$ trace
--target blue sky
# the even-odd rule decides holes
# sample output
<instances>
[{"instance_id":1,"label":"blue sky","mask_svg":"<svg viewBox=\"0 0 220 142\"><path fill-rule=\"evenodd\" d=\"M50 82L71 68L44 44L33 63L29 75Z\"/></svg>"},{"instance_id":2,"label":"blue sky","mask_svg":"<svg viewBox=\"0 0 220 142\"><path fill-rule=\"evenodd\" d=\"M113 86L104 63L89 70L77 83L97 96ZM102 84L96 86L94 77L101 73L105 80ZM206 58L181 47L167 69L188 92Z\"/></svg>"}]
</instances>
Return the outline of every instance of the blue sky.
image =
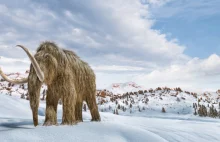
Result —
<instances>
[{"instance_id":1,"label":"blue sky","mask_svg":"<svg viewBox=\"0 0 220 142\"><path fill-rule=\"evenodd\" d=\"M220 21L220 13L219 9L220 5L220 0L198 0L194 1L190 0L179 0L177 1L171 1L167 3L161 7L152 10L153 16L156 20L156 24L152 27L159 30L163 33L170 33L169 39L175 38L179 39L179 43L184 45L187 47L184 52L186 54L192 57L207 58L211 54L215 53L219 55L220 53L220 27L219 29Z\"/></svg>"},{"instance_id":2,"label":"blue sky","mask_svg":"<svg viewBox=\"0 0 220 142\"><path fill-rule=\"evenodd\" d=\"M68 0L64 1L56 0L16 0L12 1L4 0L0 0L0 57L0 66L4 72L23 72L28 69L30 63L24 52L20 49L14 46L20 44L25 45L34 54L36 49L41 42L47 40L55 41L60 47L75 51L81 58L89 63L95 71L97 78L97 87L102 88L112 83L132 81L147 87L152 88L160 86L167 86L174 87L179 86L187 89L202 90L215 90L220 88L220 71L220 65L219 22L220 13L218 9L220 2L217 0L199 0L195 1L189 0L107 0Z\"/></svg>"}]
</instances>

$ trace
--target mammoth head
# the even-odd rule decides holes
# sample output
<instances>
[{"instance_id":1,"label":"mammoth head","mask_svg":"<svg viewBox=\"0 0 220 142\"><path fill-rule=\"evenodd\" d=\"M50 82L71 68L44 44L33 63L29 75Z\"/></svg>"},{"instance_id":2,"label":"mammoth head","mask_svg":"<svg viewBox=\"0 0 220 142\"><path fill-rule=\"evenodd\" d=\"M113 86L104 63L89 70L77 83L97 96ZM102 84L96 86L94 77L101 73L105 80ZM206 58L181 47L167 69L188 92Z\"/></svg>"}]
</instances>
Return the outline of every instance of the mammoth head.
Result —
<instances>
[{"instance_id":1,"label":"mammoth head","mask_svg":"<svg viewBox=\"0 0 220 142\"><path fill-rule=\"evenodd\" d=\"M42 86L44 82L45 84L50 85L53 81L56 76L57 72L57 68L58 66L57 59L49 52L51 51L43 50L39 50L34 56L32 55L31 54L28 49L21 45L16 45L21 48L25 51L31 62L30 72L28 78L18 79L11 79L6 76L2 71L0 67L0 74L5 80L14 84L19 84L28 83L28 89L30 100L30 105L32 110L33 116L34 125L37 126L38 124L38 111L40 95L41 86Z\"/></svg>"},{"instance_id":2,"label":"mammoth head","mask_svg":"<svg viewBox=\"0 0 220 142\"><path fill-rule=\"evenodd\" d=\"M38 76L38 78L42 83L44 80L44 74L39 65L34 56L32 56L28 49L21 45L17 45L17 46L22 48L26 53L31 61L32 65L33 66L37 76Z\"/></svg>"},{"instance_id":3,"label":"mammoth head","mask_svg":"<svg viewBox=\"0 0 220 142\"><path fill-rule=\"evenodd\" d=\"M48 84L51 83L54 77L57 66L57 61L55 57L54 57L49 53L42 51L36 53L35 56L32 55L27 48L21 45L16 45L21 48L25 51L31 62L31 66L32 64L30 71L33 67L33 71L31 73L36 75L40 82ZM28 78L18 79L11 79L6 76L0 68L0 74L5 80L14 84L21 84L26 83L28 82Z\"/></svg>"}]
</instances>

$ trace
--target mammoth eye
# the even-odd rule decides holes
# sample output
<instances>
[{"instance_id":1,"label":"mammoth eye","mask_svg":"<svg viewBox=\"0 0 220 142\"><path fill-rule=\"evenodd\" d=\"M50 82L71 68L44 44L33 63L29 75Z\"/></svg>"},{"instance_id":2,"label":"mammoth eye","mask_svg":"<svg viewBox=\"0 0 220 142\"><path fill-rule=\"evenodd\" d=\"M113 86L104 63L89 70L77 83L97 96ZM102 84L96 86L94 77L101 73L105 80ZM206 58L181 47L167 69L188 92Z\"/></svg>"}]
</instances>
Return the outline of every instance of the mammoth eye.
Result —
<instances>
[{"instance_id":1,"label":"mammoth eye","mask_svg":"<svg viewBox=\"0 0 220 142\"><path fill-rule=\"evenodd\" d=\"M45 54L44 57L44 58L48 59L46 58L49 58L49 54Z\"/></svg>"}]
</instances>

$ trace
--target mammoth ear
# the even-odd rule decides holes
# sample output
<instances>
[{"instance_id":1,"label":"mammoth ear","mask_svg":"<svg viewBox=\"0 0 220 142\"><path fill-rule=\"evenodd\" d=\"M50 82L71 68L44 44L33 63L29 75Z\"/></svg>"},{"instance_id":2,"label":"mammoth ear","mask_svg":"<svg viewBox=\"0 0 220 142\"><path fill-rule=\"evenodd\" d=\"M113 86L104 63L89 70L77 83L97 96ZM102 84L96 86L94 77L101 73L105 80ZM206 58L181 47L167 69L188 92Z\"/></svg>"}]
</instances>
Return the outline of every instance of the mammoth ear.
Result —
<instances>
[{"instance_id":1,"label":"mammoth ear","mask_svg":"<svg viewBox=\"0 0 220 142\"><path fill-rule=\"evenodd\" d=\"M57 68L57 63L58 65L56 58L52 55L48 53L46 53L46 55L45 53L43 57L46 62L47 65L48 62L49 65L47 66L53 66L54 69ZM46 60L47 60L48 61L46 61Z\"/></svg>"},{"instance_id":2,"label":"mammoth ear","mask_svg":"<svg viewBox=\"0 0 220 142\"><path fill-rule=\"evenodd\" d=\"M45 53L43 57L45 58L49 58L50 54L46 53L46 55Z\"/></svg>"},{"instance_id":3,"label":"mammoth ear","mask_svg":"<svg viewBox=\"0 0 220 142\"><path fill-rule=\"evenodd\" d=\"M47 53L43 56L45 59L49 59L47 58L53 59L54 58L51 54Z\"/></svg>"}]
</instances>

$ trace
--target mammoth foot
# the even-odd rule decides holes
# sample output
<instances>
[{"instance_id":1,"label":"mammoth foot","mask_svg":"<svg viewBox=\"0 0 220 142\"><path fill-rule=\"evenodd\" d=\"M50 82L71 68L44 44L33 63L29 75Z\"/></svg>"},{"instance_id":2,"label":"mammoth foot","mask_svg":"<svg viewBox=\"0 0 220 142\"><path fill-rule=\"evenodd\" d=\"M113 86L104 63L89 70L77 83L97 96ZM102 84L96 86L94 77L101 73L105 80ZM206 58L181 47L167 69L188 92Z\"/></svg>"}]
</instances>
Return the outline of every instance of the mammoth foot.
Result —
<instances>
[{"instance_id":1,"label":"mammoth foot","mask_svg":"<svg viewBox=\"0 0 220 142\"><path fill-rule=\"evenodd\" d=\"M76 125L77 123L77 121L71 122L66 122L64 121L60 124L63 125Z\"/></svg>"},{"instance_id":2,"label":"mammoth foot","mask_svg":"<svg viewBox=\"0 0 220 142\"><path fill-rule=\"evenodd\" d=\"M91 120L91 121L95 121L100 122L102 120L99 118L94 118L92 119Z\"/></svg>"},{"instance_id":3,"label":"mammoth foot","mask_svg":"<svg viewBox=\"0 0 220 142\"><path fill-rule=\"evenodd\" d=\"M83 122L83 120L76 120L76 124L77 123Z\"/></svg>"},{"instance_id":4,"label":"mammoth foot","mask_svg":"<svg viewBox=\"0 0 220 142\"><path fill-rule=\"evenodd\" d=\"M45 122L44 122L43 126L47 126L58 125L58 123L49 121Z\"/></svg>"}]
</instances>

